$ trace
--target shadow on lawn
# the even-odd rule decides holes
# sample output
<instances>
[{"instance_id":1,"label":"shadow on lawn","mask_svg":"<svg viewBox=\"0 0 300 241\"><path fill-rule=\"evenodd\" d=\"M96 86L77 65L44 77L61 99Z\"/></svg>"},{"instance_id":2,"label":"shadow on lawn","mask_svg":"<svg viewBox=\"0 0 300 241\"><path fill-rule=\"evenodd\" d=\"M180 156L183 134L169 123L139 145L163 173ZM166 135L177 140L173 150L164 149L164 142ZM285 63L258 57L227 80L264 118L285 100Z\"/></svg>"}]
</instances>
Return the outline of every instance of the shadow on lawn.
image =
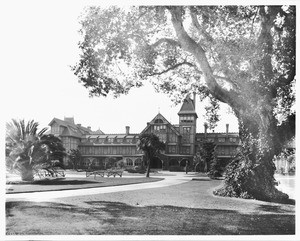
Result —
<instances>
[{"instance_id":1,"label":"shadow on lawn","mask_svg":"<svg viewBox=\"0 0 300 241\"><path fill-rule=\"evenodd\" d=\"M78 206L55 203L12 202L6 203L7 230L17 234L18 230L22 230L23 234L29 234L34 228L39 229L40 234L74 234L74 227L84 227L81 234L96 235L104 234L109 235L235 235L239 234L246 235L258 235L295 234L295 215L291 212L287 211L280 207L269 205L260 205L257 210L265 213L251 213L247 214L232 210L188 208L167 205L161 206L141 206L137 203L133 206L118 202L92 201L85 203L89 206ZM22 212L22 219L37 219L33 223L34 227L28 227L28 232L24 231L23 227L18 228L18 224L25 220L18 220L16 214ZM52 223L53 227L43 230L42 226L44 222L50 222L53 217L60 219L60 224ZM63 221L69 225L64 225L65 229L59 232L59 226Z\"/></svg>"}]
</instances>

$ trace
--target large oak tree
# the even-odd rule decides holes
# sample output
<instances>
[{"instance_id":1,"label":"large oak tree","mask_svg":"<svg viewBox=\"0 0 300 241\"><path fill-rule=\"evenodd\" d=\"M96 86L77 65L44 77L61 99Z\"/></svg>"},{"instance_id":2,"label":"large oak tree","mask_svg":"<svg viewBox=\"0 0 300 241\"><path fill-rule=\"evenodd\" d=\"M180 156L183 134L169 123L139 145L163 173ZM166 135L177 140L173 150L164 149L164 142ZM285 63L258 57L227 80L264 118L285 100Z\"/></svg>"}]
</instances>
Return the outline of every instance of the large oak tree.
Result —
<instances>
[{"instance_id":1,"label":"large oak tree","mask_svg":"<svg viewBox=\"0 0 300 241\"><path fill-rule=\"evenodd\" d=\"M146 80L150 80L156 88L170 95L175 101L179 101L187 92L197 92L202 99L208 96L216 108L219 101L228 104L238 119L242 144L241 151L230 168L231 172L227 174L225 185L217 194L233 196L248 196L263 199L286 198L274 187L274 165L272 161L273 156L279 153L287 140L294 136L295 128L294 94L295 76L295 31L296 13L295 6L147 6L120 8L116 6L105 8L92 6L86 9L81 19L81 32L84 39L78 44L82 52L78 64L72 68L79 81L89 90L90 96L105 96L110 93L117 95L126 93L133 87L141 87Z\"/></svg>"}]
</instances>

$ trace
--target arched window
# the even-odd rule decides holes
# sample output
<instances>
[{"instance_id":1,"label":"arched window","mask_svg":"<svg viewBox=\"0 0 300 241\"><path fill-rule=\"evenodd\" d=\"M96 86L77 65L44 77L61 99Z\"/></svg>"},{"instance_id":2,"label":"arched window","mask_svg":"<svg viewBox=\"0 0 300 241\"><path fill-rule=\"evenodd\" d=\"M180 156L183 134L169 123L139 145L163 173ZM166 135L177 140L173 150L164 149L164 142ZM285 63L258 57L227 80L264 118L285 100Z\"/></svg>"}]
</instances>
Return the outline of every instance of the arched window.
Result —
<instances>
[{"instance_id":1,"label":"arched window","mask_svg":"<svg viewBox=\"0 0 300 241\"><path fill-rule=\"evenodd\" d=\"M133 162L132 159L128 158L126 158L126 165L129 166L133 166Z\"/></svg>"},{"instance_id":2,"label":"arched window","mask_svg":"<svg viewBox=\"0 0 300 241\"><path fill-rule=\"evenodd\" d=\"M142 162L141 158L139 158L135 160L134 165L137 166L141 166Z\"/></svg>"},{"instance_id":3,"label":"arched window","mask_svg":"<svg viewBox=\"0 0 300 241\"><path fill-rule=\"evenodd\" d=\"M157 119L153 122L156 123L163 123L163 120L161 119Z\"/></svg>"}]
</instances>

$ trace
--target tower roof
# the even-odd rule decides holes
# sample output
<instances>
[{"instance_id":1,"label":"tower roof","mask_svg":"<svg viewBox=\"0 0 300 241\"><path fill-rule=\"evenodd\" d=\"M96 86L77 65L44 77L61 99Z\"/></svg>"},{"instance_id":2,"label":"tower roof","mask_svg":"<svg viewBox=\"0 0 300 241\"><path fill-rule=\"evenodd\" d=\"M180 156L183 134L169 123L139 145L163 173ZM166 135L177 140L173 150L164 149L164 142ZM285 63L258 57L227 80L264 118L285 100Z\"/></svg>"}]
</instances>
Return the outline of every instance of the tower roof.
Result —
<instances>
[{"instance_id":1,"label":"tower roof","mask_svg":"<svg viewBox=\"0 0 300 241\"><path fill-rule=\"evenodd\" d=\"M192 114L197 116L197 114L195 110L195 105L194 101L196 100L191 99L189 95L187 95L183 102L183 103L179 112L178 111L178 115L188 114Z\"/></svg>"}]
</instances>

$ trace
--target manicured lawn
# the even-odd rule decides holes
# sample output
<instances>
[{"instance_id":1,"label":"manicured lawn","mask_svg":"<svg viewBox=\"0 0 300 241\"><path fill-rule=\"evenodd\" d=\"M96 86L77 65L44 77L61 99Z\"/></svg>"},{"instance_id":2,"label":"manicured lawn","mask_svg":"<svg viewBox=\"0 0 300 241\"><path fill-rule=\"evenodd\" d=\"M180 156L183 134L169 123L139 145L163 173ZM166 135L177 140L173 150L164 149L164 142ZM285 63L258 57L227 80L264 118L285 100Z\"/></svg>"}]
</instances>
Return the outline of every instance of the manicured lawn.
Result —
<instances>
[{"instance_id":1,"label":"manicured lawn","mask_svg":"<svg viewBox=\"0 0 300 241\"><path fill-rule=\"evenodd\" d=\"M183 235L228 235L243 234L247 235L256 234L272 235L279 234L295 234L295 222L293 216L289 215L275 214L242 214L236 211L192 208L187 208L172 206L150 206L144 207L132 206L119 202L107 202L99 201L97 202L87 202L88 207L83 208L77 206L54 203L29 203L25 202L11 203L7 203L7 217L9 221L7 225L7 234L13 234L34 235L38 234L49 235L61 235L68 234L77 235L81 234L90 235Z\"/></svg>"},{"instance_id":2,"label":"manicured lawn","mask_svg":"<svg viewBox=\"0 0 300 241\"><path fill-rule=\"evenodd\" d=\"M204 180L198 181L191 181L183 184L166 187L131 191L72 197L61 198L55 202L20 202L6 201L6 231L7 235L86 235L260 235L295 234L295 206L291 204L285 204L271 203L254 200L247 200L232 198L217 197L212 195L212 189L221 184L220 180Z\"/></svg>"}]
</instances>

